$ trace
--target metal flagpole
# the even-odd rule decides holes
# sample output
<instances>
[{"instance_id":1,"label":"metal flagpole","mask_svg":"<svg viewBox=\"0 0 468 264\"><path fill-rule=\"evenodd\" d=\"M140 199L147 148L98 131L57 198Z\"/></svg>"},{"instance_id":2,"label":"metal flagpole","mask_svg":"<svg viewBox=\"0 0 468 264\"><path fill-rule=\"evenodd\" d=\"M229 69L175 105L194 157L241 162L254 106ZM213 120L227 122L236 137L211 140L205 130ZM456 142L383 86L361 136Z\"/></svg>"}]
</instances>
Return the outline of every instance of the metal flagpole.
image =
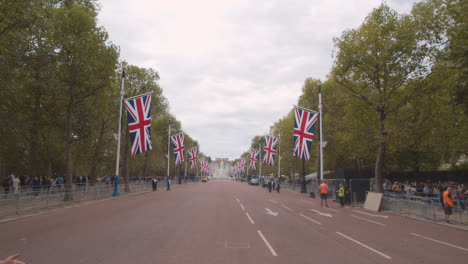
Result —
<instances>
[{"instance_id":1,"label":"metal flagpole","mask_svg":"<svg viewBox=\"0 0 468 264\"><path fill-rule=\"evenodd\" d=\"M168 163L167 170L167 179L169 179L170 175L170 145L171 129L171 120L169 120L168 138L168 154L167 158L168 162L167 165Z\"/></svg>"},{"instance_id":2,"label":"metal flagpole","mask_svg":"<svg viewBox=\"0 0 468 264\"><path fill-rule=\"evenodd\" d=\"M281 136L279 132L278 141L278 179L279 181L281 177L280 170L280 159L281 161L280 152L280 140Z\"/></svg>"},{"instance_id":3,"label":"metal flagpole","mask_svg":"<svg viewBox=\"0 0 468 264\"><path fill-rule=\"evenodd\" d=\"M186 155L185 160L185 167L184 178L184 182L187 183L187 157L188 155L186 150L185 153L185 157Z\"/></svg>"},{"instance_id":4,"label":"metal flagpole","mask_svg":"<svg viewBox=\"0 0 468 264\"><path fill-rule=\"evenodd\" d=\"M319 108L320 134L320 173L321 181L323 181L323 140L322 121L322 112L321 93L321 85L319 85L319 104L318 108Z\"/></svg>"},{"instance_id":5,"label":"metal flagpole","mask_svg":"<svg viewBox=\"0 0 468 264\"><path fill-rule=\"evenodd\" d=\"M261 156L262 158L261 151L261 144L259 144L259 158L260 156L259 161L259 176L262 176L261 169L262 164L262 160Z\"/></svg>"},{"instance_id":6,"label":"metal flagpole","mask_svg":"<svg viewBox=\"0 0 468 264\"><path fill-rule=\"evenodd\" d=\"M121 133L122 122L123 98L125 93L124 92L125 69L125 68L127 64L124 60L122 63L122 80L120 96L120 109L119 118L118 135L118 139L116 161L116 166L114 191L113 196L115 197L119 196L118 189L119 170L120 154Z\"/></svg>"}]
</instances>

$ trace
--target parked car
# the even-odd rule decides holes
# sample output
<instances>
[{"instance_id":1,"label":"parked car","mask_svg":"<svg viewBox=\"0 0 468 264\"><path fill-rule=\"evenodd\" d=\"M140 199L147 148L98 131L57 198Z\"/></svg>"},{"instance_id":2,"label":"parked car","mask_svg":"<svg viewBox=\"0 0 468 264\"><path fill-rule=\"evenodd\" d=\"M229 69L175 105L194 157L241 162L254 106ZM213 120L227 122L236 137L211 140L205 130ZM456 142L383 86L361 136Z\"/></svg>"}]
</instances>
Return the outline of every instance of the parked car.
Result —
<instances>
[{"instance_id":1,"label":"parked car","mask_svg":"<svg viewBox=\"0 0 468 264\"><path fill-rule=\"evenodd\" d=\"M249 185L254 185L258 186L260 184L258 179L254 178L256 179L251 179L249 183Z\"/></svg>"}]
</instances>

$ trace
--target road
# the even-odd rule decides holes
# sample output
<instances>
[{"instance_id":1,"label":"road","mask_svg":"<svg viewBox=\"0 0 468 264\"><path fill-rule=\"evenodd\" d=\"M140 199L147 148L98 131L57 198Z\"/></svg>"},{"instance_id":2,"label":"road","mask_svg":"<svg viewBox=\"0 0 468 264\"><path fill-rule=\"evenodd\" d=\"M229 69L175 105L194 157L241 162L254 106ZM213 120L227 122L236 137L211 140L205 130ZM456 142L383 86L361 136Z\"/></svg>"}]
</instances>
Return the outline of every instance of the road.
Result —
<instances>
[{"instance_id":1,"label":"road","mask_svg":"<svg viewBox=\"0 0 468 264\"><path fill-rule=\"evenodd\" d=\"M468 259L468 232L444 226L384 213L375 213L351 207L340 208L338 204L330 202L330 208L320 207L320 199L312 199L294 192L269 193L263 188L226 180L213 180L207 183L181 185L168 192L164 190L118 199L108 200L71 208L60 209L44 214L0 224L0 252L2 257L18 252L23 255L19 258L27 263L210 263L421 263L462 263Z\"/></svg>"}]
</instances>

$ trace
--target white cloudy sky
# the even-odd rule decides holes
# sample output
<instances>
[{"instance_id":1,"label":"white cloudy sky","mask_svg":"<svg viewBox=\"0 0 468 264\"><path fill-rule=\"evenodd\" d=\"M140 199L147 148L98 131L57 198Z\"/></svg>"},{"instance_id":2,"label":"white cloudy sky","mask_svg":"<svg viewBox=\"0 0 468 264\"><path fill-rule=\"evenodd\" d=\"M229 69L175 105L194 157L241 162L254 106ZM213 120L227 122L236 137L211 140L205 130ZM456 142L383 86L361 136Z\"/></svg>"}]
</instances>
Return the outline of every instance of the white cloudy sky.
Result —
<instances>
[{"instance_id":1,"label":"white cloudy sky","mask_svg":"<svg viewBox=\"0 0 468 264\"><path fill-rule=\"evenodd\" d=\"M195 1L169 0L100 0L99 24L107 29L111 41L121 48L121 59L140 67L153 68L159 72L164 95L169 101L171 112L182 122L183 130L199 142L201 151L212 157L227 157L233 159L247 151L253 136L267 134L271 125L286 114L298 100L304 80L308 77L325 79L332 66L333 37L338 37L343 30L359 26L370 11L380 5L383 0L199 0ZM388 5L399 12L408 12L415 0L387 0Z\"/></svg>"}]
</instances>

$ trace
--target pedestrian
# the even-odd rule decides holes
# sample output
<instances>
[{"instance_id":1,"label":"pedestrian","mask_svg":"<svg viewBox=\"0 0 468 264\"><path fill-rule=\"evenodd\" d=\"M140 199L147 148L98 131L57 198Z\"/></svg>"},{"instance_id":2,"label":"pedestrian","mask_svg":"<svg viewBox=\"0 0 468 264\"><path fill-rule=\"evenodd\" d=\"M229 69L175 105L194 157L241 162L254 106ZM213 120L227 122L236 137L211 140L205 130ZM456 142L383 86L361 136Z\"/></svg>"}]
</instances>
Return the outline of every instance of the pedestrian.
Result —
<instances>
[{"instance_id":1,"label":"pedestrian","mask_svg":"<svg viewBox=\"0 0 468 264\"><path fill-rule=\"evenodd\" d=\"M279 194L280 192L280 187L279 180L276 184L276 190Z\"/></svg>"},{"instance_id":2,"label":"pedestrian","mask_svg":"<svg viewBox=\"0 0 468 264\"><path fill-rule=\"evenodd\" d=\"M56 185L60 194L62 193L62 189L64 184L64 178L61 176L59 176L56 180Z\"/></svg>"},{"instance_id":3,"label":"pedestrian","mask_svg":"<svg viewBox=\"0 0 468 264\"><path fill-rule=\"evenodd\" d=\"M445 219L446 223L450 223L449 220L450 215L452 215L452 208L454 205L452 198L452 193L451 195L452 188L450 187L449 186L445 192L443 192L443 199L445 215Z\"/></svg>"},{"instance_id":4,"label":"pedestrian","mask_svg":"<svg viewBox=\"0 0 468 264\"><path fill-rule=\"evenodd\" d=\"M81 176L81 181L82 189L84 192L86 188L87 178L86 176Z\"/></svg>"},{"instance_id":5,"label":"pedestrian","mask_svg":"<svg viewBox=\"0 0 468 264\"><path fill-rule=\"evenodd\" d=\"M338 193L339 199L340 199L340 203L341 207L344 207L344 202L345 190L343 184L338 185L340 186Z\"/></svg>"},{"instance_id":6,"label":"pedestrian","mask_svg":"<svg viewBox=\"0 0 468 264\"><path fill-rule=\"evenodd\" d=\"M41 187L41 185L40 181L38 177L34 177L34 179L32 183L32 185L33 195L37 197L39 195Z\"/></svg>"},{"instance_id":7,"label":"pedestrian","mask_svg":"<svg viewBox=\"0 0 468 264\"><path fill-rule=\"evenodd\" d=\"M18 177L16 177L13 181L13 191L15 195L19 195L19 191L20 181Z\"/></svg>"},{"instance_id":8,"label":"pedestrian","mask_svg":"<svg viewBox=\"0 0 468 264\"><path fill-rule=\"evenodd\" d=\"M171 181L169 177L167 177L167 187L166 191L171 191L170 187L171 185Z\"/></svg>"},{"instance_id":9,"label":"pedestrian","mask_svg":"<svg viewBox=\"0 0 468 264\"><path fill-rule=\"evenodd\" d=\"M272 187L273 191L276 190L276 183L274 179L272 181Z\"/></svg>"},{"instance_id":10,"label":"pedestrian","mask_svg":"<svg viewBox=\"0 0 468 264\"><path fill-rule=\"evenodd\" d=\"M272 184L271 179L268 183L268 189L270 193L272 190Z\"/></svg>"},{"instance_id":11,"label":"pedestrian","mask_svg":"<svg viewBox=\"0 0 468 264\"><path fill-rule=\"evenodd\" d=\"M153 176L152 181L152 185L153 191L156 191L157 189L157 181Z\"/></svg>"},{"instance_id":12,"label":"pedestrian","mask_svg":"<svg viewBox=\"0 0 468 264\"><path fill-rule=\"evenodd\" d=\"M323 206L323 201L325 201L326 208L327 206L328 208L327 199L328 191L328 187L326 183L324 182L323 181L320 185L320 192L321 202L321 206Z\"/></svg>"}]
</instances>

